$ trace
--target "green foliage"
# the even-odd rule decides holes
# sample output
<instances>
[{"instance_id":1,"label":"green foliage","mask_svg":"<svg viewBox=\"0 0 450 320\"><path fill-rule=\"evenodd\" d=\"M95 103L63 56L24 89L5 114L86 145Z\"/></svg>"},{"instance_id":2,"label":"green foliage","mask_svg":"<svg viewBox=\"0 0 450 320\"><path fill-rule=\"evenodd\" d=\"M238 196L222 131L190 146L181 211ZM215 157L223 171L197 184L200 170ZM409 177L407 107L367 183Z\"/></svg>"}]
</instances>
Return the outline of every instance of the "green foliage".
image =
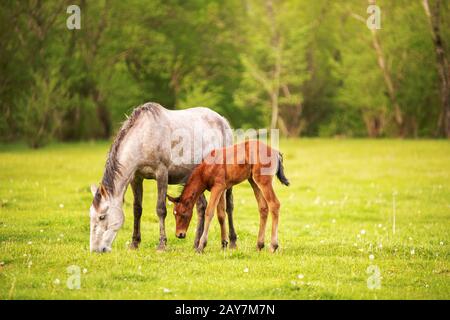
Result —
<instances>
[{"instance_id":1,"label":"green foliage","mask_svg":"<svg viewBox=\"0 0 450 320\"><path fill-rule=\"evenodd\" d=\"M228 118L234 127L268 127L272 123L272 106L278 106L279 121L275 124L287 135L396 136L399 130L394 120L394 105L379 65L371 31L366 26L368 1L251 0L139 1L81 1L81 30L67 30L66 25L68 1L17 1L7 0L0 3L0 139L8 141L24 139L36 147L52 139L73 140L110 137L132 108L147 101L156 101L171 109L192 107L199 105L213 108ZM421 1L380 1L382 29L377 31L388 74L392 80L396 100L404 117L403 131L405 136L433 136L436 132L440 108L440 89L431 31ZM450 49L449 6L444 0L441 7L442 40L447 57Z\"/></svg>"}]
</instances>

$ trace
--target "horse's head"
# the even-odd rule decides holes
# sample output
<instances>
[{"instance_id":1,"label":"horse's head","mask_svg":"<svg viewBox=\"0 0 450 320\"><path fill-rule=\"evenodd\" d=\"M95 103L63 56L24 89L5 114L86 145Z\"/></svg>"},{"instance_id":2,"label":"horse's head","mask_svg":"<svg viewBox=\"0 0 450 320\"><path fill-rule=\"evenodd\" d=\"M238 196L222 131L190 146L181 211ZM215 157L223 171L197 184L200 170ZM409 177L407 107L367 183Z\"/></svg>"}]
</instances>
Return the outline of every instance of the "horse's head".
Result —
<instances>
[{"instance_id":1,"label":"horse's head","mask_svg":"<svg viewBox=\"0 0 450 320\"><path fill-rule=\"evenodd\" d=\"M90 210L90 252L110 252L112 244L119 230L122 226L124 221L124 215L121 203L117 203L107 191L101 183L99 188L93 185L91 187L91 191L94 197Z\"/></svg>"},{"instance_id":2,"label":"horse's head","mask_svg":"<svg viewBox=\"0 0 450 320\"><path fill-rule=\"evenodd\" d=\"M170 201L174 203L174 208L173 212L175 217L176 223L176 236L179 238L185 238L192 216L192 206L187 205L182 201L180 197L175 198L168 195L166 196Z\"/></svg>"}]
</instances>

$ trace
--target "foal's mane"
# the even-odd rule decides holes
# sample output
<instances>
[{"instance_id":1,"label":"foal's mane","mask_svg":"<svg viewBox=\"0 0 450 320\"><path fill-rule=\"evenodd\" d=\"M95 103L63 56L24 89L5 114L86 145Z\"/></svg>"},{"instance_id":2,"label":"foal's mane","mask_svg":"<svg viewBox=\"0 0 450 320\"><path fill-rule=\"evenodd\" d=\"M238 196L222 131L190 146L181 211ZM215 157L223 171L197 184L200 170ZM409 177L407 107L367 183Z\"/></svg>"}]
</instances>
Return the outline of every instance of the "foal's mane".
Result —
<instances>
[{"instance_id":1,"label":"foal's mane","mask_svg":"<svg viewBox=\"0 0 450 320\"><path fill-rule=\"evenodd\" d=\"M191 178L194 172L197 168L199 165L200 164L196 164L189 174L179 183L178 188L178 192L180 196L181 197L187 185L187 184Z\"/></svg>"},{"instance_id":2,"label":"foal's mane","mask_svg":"<svg viewBox=\"0 0 450 320\"><path fill-rule=\"evenodd\" d=\"M121 176L121 167L122 167L117 158L118 153L121 143L124 139L130 130L135 124L137 120L144 112L149 112L156 118L160 115L161 111L161 107L159 104L150 102L135 108L131 114L126 121L124 121L115 138L110 148L105 166L105 169L101 184L105 187L106 191L111 195L114 191L114 179L117 175Z\"/></svg>"}]
</instances>

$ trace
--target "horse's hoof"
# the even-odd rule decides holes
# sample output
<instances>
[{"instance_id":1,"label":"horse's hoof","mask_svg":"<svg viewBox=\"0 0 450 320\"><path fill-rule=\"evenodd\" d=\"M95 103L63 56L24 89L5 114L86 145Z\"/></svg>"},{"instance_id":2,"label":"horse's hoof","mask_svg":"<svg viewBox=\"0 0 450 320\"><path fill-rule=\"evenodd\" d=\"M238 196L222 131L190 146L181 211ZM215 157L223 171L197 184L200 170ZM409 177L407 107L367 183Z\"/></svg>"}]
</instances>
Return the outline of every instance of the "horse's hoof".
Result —
<instances>
[{"instance_id":1,"label":"horse's hoof","mask_svg":"<svg viewBox=\"0 0 450 320\"><path fill-rule=\"evenodd\" d=\"M258 242L257 244L257 248L260 252L264 247L265 246L264 242Z\"/></svg>"},{"instance_id":2,"label":"horse's hoof","mask_svg":"<svg viewBox=\"0 0 450 320\"><path fill-rule=\"evenodd\" d=\"M224 249L226 249L228 245L228 241L226 240L222 240L222 249L226 250Z\"/></svg>"},{"instance_id":3,"label":"horse's hoof","mask_svg":"<svg viewBox=\"0 0 450 320\"><path fill-rule=\"evenodd\" d=\"M129 246L129 250L136 250L140 247L137 245L132 244L130 245Z\"/></svg>"},{"instance_id":4,"label":"horse's hoof","mask_svg":"<svg viewBox=\"0 0 450 320\"><path fill-rule=\"evenodd\" d=\"M202 254L203 252L203 248L199 247L197 247L196 250L197 253Z\"/></svg>"},{"instance_id":5,"label":"horse's hoof","mask_svg":"<svg viewBox=\"0 0 450 320\"><path fill-rule=\"evenodd\" d=\"M197 249L199 245L199 241L195 241L193 247L195 249Z\"/></svg>"},{"instance_id":6,"label":"horse's hoof","mask_svg":"<svg viewBox=\"0 0 450 320\"><path fill-rule=\"evenodd\" d=\"M237 247L237 246L236 242L232 241L231 243L230 241L229 248L230 249L236 249Z\"/></svg>"},{"instance_id":7,"label":"horse's hoof","mask_svg":"<svg viewBox=\"0 0 450 320\"><path fill-rule=\"evenodd\" d=\"M270 252L275 253L279 246L277 245L279 244L271 244L270 248Z\"/></svg>"},{"instance_id":8,"label":"horse's hoof","mask_svg":"<svg viewBox=\"0 0 450 320\"><path fill-rule=\"evenodd\" d=\"M165 252L166 250L166 245L164 244L159 244L157 248L157 252Z\"/></svg>"}]
</instances>

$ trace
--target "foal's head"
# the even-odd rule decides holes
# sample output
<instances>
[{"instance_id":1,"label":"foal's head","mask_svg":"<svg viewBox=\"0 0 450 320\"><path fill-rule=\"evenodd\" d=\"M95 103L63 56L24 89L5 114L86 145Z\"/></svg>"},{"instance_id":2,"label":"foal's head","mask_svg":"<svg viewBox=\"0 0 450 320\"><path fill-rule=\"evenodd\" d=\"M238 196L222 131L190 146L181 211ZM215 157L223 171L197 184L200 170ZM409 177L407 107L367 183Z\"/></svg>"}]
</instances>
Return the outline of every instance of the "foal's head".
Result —
<instances>
[{"instance_id":1,"label":"foal's head","mask_svg":"<svg viewBox=\"0 0 450 320\"><path fill-rule=\"evenodd\" d=\"M185 238L192 217L192 213L193 209L191 205L181 200L181 196L175 198L168 195L167 194L167 198L174 204L174 208L173 212L175 217L176 223L176 236L179 238Z\"/></svg>"},{"instance_id":2,"label":"foal's head","mask_svg":"<svg viewBox=\"0 0 450 320\"><path fill-rule=\"evenodd\" d=\"M91 186L91 191L94 197L90 210L90 251L103 252L107 252L111 251L111 247L119 229L122 227L124 220L124 215L122 207L116 203L108 193L105 187L101 183L98 189L95 185Z\"/></svg>"}]
</instances>

